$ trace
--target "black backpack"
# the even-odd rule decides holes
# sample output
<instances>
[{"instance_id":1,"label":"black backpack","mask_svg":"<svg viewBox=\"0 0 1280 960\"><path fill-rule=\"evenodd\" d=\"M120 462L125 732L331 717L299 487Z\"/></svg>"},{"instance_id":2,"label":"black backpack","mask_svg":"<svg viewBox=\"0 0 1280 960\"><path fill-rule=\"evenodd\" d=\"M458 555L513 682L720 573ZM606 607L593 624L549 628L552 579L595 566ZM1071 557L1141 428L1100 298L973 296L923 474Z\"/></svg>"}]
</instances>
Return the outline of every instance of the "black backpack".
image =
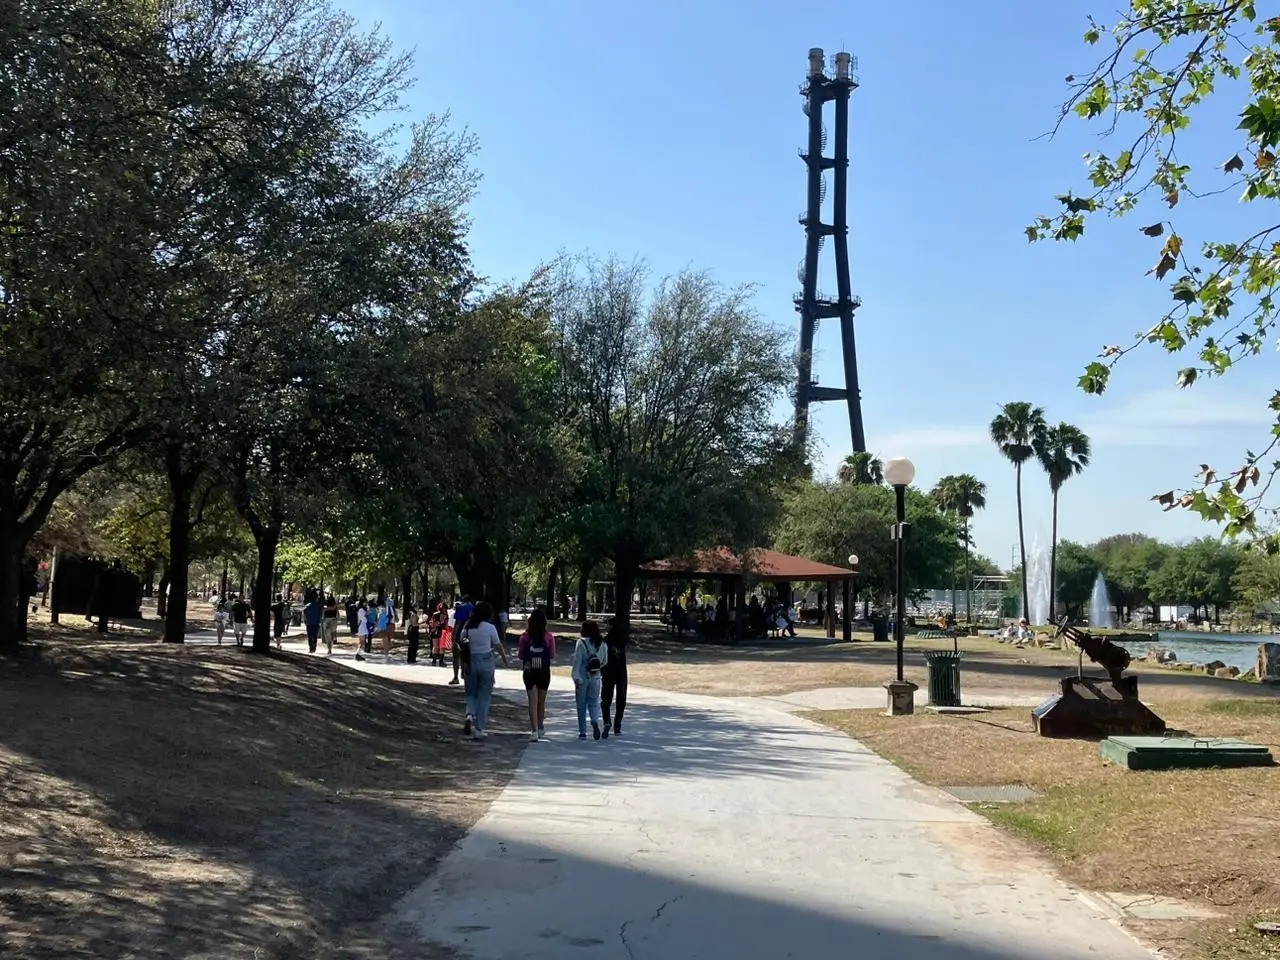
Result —
<instances>
[{"instance_id":1,"label":"black backpack","mask_svg":"<svg viewBox=\"0 0 1280 960\"><path fill-rule=\"evenodd\" d=\"M588 641L588 648L590 655L586 665L588 675L594 676L601 674L601 662L598 653L600 645Z\"/></svg>"},{"instance_id":2,"label":"black backpack","mask_svg":"<svg viewBox=\"0 0 1280 960\"><path fill-rule=\"evenodd\" d=\"M530 637L526 650L524 669L540 671L549 667L548 651L545 634L537 639Z\"/></svg>"}]
</instances>

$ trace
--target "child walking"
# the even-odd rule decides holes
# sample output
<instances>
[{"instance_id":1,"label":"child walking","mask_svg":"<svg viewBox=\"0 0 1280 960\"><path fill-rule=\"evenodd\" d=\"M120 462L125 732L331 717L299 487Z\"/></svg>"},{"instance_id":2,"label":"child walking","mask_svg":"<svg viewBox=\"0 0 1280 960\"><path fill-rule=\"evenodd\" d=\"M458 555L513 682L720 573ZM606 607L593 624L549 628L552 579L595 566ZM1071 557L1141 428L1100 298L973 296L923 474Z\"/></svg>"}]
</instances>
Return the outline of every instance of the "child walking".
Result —
<instances>
[{"instance_id":1,"label":"child walking","mask_svg":"<svg viewBox=\"0 0 1280 960\"><path fill-rule=\"evenodd\" d=\"M594 740L601 740L601 672L608 659L608 649L604 642L599 623L595 621L588 621L583 624L580 638L575 647L572 669L572 678L574 682L579 730L579 739L586 739L586 720L589 712Z\"/></svg>"}]
</instances>

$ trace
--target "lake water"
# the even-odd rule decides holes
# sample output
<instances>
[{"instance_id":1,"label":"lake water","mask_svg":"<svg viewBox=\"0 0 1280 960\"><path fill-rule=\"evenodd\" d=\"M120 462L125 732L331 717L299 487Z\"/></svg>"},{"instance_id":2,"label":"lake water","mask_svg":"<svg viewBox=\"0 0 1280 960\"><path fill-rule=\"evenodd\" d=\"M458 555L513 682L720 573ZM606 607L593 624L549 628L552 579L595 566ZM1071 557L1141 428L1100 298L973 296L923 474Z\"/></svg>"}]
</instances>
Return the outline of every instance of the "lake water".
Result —
<instances>
[{"instance_id":1,"label":"lake water","mask_svg":"<svg viewBox=\"0 0 1280 960\"><path fill-rule=\"evenodd\" d=\"M1243 672L1257 664L1257 647L1264 642L1280 642L1280 637L1265 635L1249 635L1222 633L1206 633L1160 630L1157 641L1126 642L1121 644L1137 659L1142 658L1151 646L1172 650L1180 662L1201 663L1218 660L1229 666L1235 666Z\"/></svg>"}]
</instances>

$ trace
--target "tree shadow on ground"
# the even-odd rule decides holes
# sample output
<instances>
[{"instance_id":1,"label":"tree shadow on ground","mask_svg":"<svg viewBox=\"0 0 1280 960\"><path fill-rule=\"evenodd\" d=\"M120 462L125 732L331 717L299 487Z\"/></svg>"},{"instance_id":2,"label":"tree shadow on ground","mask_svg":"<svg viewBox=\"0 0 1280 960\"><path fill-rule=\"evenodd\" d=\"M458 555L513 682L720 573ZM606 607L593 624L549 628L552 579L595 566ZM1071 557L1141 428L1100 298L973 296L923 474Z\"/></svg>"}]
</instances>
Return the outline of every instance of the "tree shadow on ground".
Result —
<instances>
[{"instance_id":1,"label":"tree shadow on ground","mask_svg":"<svg viewBox=\"0 0 1280 960\"><path fill-rule=\"evenodd\" d=\"M0 799L12 813L0 825L0 867L7 877L0 898L0 925L22 957L314 957L340 940L338 932L374 922L404 890L421 881L508 781L528 738L521 691L496 700L490 740L481 746L461 739L462 688L402 682L348 669L334 661L285 652L261 656L236 647L53 643L0 662ZM708 709L640 704L633 706L623 748L628 771L665 776L782 778L839 761L821 751L785 745L786 727ZM558 682L550 705L553 736L579 747L572 693ZM591 758L574 749L562 751L545 774L569 782L592 775ZM394 949L374 936L370 941L374 957Z\"/></svg>"},{"instance_id":2,"label":"tree shadow on ground","mask_svg":"<svg viewBox=\"0 0 1280 960\"><path fill-rule=\"evenodd\" d=\"M396 683L295 654L255 656L235 648L54 644L0 662L0 799L8 813L0 825L0 920L6 952L32 960L59 957L261 957L386 956L391 948L373 937L365 953L345 951L341 930L376 920L403 891L426 876L440 857L484 811L513 772L523 745L515 738L479 745L460 741L461 695L454 690ZM515 710L499 702L494 722L514 724Z\"/></svg>"}]
</instances>

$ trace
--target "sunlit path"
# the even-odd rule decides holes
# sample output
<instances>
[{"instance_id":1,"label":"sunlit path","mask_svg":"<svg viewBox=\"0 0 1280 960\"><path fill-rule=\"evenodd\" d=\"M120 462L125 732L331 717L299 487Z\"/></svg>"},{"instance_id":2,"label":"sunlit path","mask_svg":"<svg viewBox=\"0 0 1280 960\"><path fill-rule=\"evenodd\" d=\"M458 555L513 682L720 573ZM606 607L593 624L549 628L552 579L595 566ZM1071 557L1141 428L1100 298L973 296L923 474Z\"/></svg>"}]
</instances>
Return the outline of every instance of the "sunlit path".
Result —
<instances>
[{"instance_id":1,"label":"sunlit path","mask_svg":"<svg viewBox=\"0 0 1280 960\"><path fill-rule=\"evenodd\" d=\"M548 741L529 746L516 778L430 882L405 898L390 920L412 925L423 940L443 942L477 958L761 958L846 956L972 960L1034 956L1054 960L1103 956L1116 960L1148 959L1151 954L1050 873L1039 860L955 801L913 780L854 741L756 701L733 701L633 688L622 740L578 741L569 681L556 678L549 704ZM446 683L452 672L427 665L381 664L376 656L361 668L417 682ZM520 695L518 673L499 670L498 685L509 695Z\"/></svg>"}]
</instances>

